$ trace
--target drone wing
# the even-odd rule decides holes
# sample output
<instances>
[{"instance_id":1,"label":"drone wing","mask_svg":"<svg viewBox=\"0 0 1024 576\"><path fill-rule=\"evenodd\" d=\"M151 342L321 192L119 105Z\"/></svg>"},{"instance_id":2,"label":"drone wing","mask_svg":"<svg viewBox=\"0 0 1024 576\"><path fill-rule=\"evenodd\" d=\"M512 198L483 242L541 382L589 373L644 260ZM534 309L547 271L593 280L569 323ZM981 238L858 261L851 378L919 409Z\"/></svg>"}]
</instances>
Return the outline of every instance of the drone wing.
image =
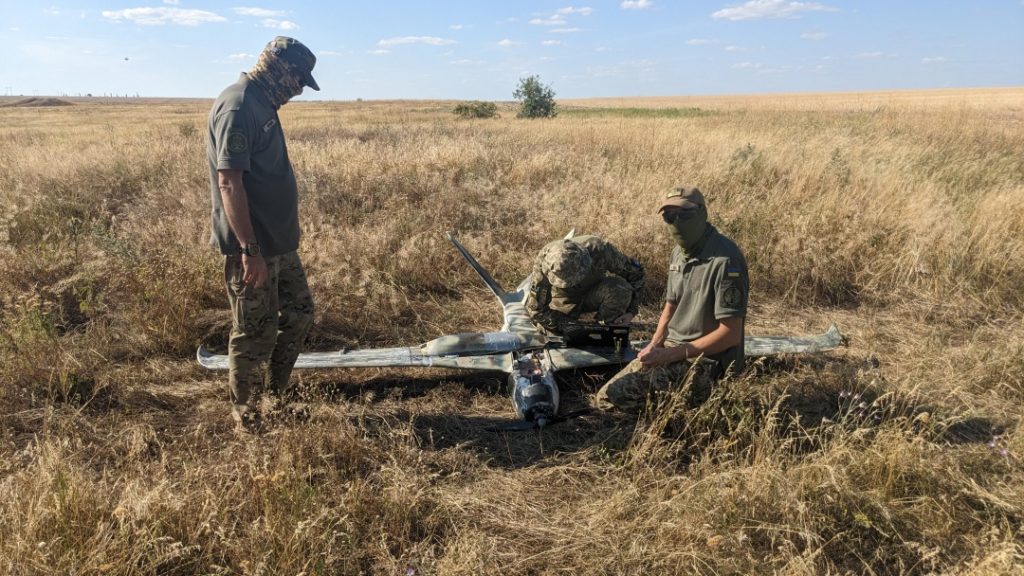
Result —
<instances>
[{"instance_id":1,"label":"drone wing","mask_svg":"<svg viewBox=\"0 0 1024 576\"><path fill-rule=\"evenodd\" d=\"M843 337L834 323L825 333L811 336L747 336L744 341L744 349L746 357L761 357L785 354L802 354L819 352L833 349L842 345ZM552 365L558 370L595 367L607 365L619 365L627 363L634 359L640 349L647 345L648 341L632 341L631 346L618 350L611 348L553 348L548 350Z\"/></svg>"},{"instance_id":2,"label":"drone wing","mask_svg":"<svg viewBox=\"0 0 1024 576\"><path fill-rule=\"evenodd\" d=\"M770 356L784 354L812 353L829 350L839 347L844 340L837 327L834 323L825 333L813 336L790 337L782 336L749 336L745 338L745 355L749 357L754 356Z\"/></svg>"},{"instance_id":3,"label":"drone wing","mask_svg":"<svg viewBox=\"0 0 1024 576\"><path fill-rule=\"evenodd\" d=\"M423 354L423 347L408 347L353 350L344 350L329 352L312 352L300 354L295 366L297 369L320 368L371 368L394 367L431 367L510 372L512 364L511 352L461 356L456 354L446 355ZM210 370L225 370L229 368L228 357L224 355L213 354L201 346L197 352L197 359L200 365Z\"/></svg>"}]
</instances>

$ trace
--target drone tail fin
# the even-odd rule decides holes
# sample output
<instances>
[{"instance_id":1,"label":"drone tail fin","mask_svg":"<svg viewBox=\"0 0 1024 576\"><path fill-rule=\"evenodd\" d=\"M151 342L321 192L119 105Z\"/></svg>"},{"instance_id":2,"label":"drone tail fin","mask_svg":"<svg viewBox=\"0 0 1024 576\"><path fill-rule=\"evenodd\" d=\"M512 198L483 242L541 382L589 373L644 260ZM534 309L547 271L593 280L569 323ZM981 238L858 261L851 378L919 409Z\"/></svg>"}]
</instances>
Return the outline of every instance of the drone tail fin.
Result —
<instances>
[{"instance_id":1,"label":"drone tail fin","mask_svg":"<svg viewBox=\"0 0 1024 576\"><path fill-rule=\"evenodd\" d=\"M504 303L507 294L501 286L479 263L475 258L458 240L450 231L446 237L455 247L466 260L471 267L476 271L483 281L500 302Z\"/></svg>"}]
</instances>

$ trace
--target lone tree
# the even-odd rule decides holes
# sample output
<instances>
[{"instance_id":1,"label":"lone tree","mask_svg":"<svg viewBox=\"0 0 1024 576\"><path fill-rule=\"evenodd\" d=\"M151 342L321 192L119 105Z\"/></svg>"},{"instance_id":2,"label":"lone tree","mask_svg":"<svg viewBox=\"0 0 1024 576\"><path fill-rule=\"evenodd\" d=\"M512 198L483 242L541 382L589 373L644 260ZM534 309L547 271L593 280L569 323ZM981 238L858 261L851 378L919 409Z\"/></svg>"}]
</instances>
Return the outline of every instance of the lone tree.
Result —
<instances>
[{"instance_id":1,"label":"lone tree","mask_svg":"<svg viewBox=\"0 0 1024 576\"><path fill-rule=\"evenodd\" d=\"M515 99L521 101L521 106L517 116L528 118L543 118L556 116L556 104L554 100L554 92L552 88L541 83L538 76L534 75L525 78L521 78L518 86L513 95Z\"/></svg>"}]
</instances>

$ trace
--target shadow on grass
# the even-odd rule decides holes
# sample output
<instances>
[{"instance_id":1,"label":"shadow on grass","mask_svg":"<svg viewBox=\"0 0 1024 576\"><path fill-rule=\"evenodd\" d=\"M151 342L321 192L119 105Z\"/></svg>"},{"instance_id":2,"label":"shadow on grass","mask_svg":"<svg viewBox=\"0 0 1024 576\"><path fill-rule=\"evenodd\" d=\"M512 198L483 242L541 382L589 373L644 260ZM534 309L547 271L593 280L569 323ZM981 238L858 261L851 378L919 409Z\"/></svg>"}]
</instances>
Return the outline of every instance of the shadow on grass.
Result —
<instances>
[{"instance_id":1,"label":"shadow on grass","mask_svg":"<svg viewBox=\"0 0 1024 576\"><path fill-rule=\"evenodd\" d=\"M359 401L375 407L372 413L360 415L360 424L369 435L388 435L398 426L410 424L417 443L422 449L439 452L454 449L467 450L493 467L512 468L534 465L556 465L565 462L559 456L591 449L614 453L625 448L636 424L635 416L613 415L589 409L587 375L570 371L558 376L561 399L559 414L574 416L539 429L513 430L509 427L524 424L516 415L508 394L506 376L500 373L457 373L439 378L418 377L408 378L381 377L362 382L333 382L317 384L317 392L325 399ZM421 409L410 409L409 405L399 405L389 410L385 403L420 399ZM465 414L470 409L479 410L480 402L473 396L486 396L482 403L489 414ZM495 411L499 404L508 411ZM450 412L442 412L444 406L450 408Z\"/></svg>"},{"instance_id":2,"label":"shadow on grass","mask_svg":"<svg viewBox=\"0 0 1024 576\"><path fill-rule=\"evenodd\" d=\"M606 413L596 410L539 429L511 430L510 425L521 424L512 407L503 373L452 373L436 377L382 376L359 382L348 379L318 383L316 393L328 401L344 399L381 407L365 421L371 435L376 427L389 430L401 422L411 426L418 445L427 451L466 450L495 467L512 468L563 464L567 455L587 451L604 456L625 452L641 419L631 415ZM698 435L712 437L751 427L758 429L773 418L777 423L772 434L793 440L792 449L805 455L824 448L845 430L870 430L889 425L906 426L932 442L959 444L987 442L1004 428L999 423L983 418L960 418L916 395L902 393L885 380L875 359L823 356L765 358L753 364L743 378L720 384L732 388L731 393L716 395L715 424ZM570 414L591 408L590 397L618 368L607 368L559 372L557 379L561 393L560 414ZM390 410L381 404L386 401L405 401L426 398L421 409L399 404ZM480 411L475 396L485 396L486 414L466 414L469 409ZM508 411L500 414L493 407L499 399ZM680 416L687 419L707 411L688 411ZM670 434L664 438L669 442L686 442ZM448 412L439 411L438 406L448 407Z\"/></svg>"},{"instance_id":3,"label":"shadow on grass","mask_svg":"<svg viewBox=\"0 0 1024 576\"><path fill-rule=\"evenodd\" d=\"M439 451L456 448L470 450L494 467L510 469L537 465L544 466L564 464L563 456L584 451L617 452L626 448L636 424L636 417L607 414L602 412L593 412L549 425L543 429L515 430L500 430L503 426L516 421L514 413L507 417L425 414L410 416L419 443L425 449Z\"/></svg>"}]
</instances>

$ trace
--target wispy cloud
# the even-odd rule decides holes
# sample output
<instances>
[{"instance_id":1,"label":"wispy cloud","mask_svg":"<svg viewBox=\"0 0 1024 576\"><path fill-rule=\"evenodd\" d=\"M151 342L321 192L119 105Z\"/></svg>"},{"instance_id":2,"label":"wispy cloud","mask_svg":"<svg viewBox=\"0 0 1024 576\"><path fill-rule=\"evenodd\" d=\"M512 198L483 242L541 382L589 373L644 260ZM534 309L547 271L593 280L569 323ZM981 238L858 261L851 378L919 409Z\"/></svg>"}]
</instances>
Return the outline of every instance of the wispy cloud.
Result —
<instances>
[{"instance_id":1,"label":"wispy cloud","mask_svg":"<svg viewBox=\"0 0 1024 576\"><path fill-rule=\"evenodd\" d=\"M180 0L163 0L164 5L165 4L174 5L178 5L180 2Z\"/></svg>"},{"instance_id":2,"label":"wispy cloud","mask_svg":"<svg viewBox=\"0 0 1024 576\"><path fill-rule=\"evenodd\" d=\"M272 18L285 15L285 11L279 10L275 10L253 7L233 7L233 12L240 15L262 18Z\"/></svg>"},{"instance_id":3,"label":"wispy cloud","mask_svg":"<svg viewBox=\"0 0 1024 576\"><path fill-rule=\"evenodd\" d=\"M563 15L579 14L583 16L588 16L593 12L592 8L588 7L583 7L577 8L570 6L557 10L557 13Z\"/></svg>"},{"instance_id":4,"label":"wispy cloud","mask_svg":"<svg viewBox=\"0 0 1024 576\"><path fill-rule=\"evenodd\" d=\"M239 53L233 54L228 56L228 59L234 61L247 60L256 58L256 55L247 53Z\"/></svg>"},{"instance_id":5,"label":"wispy cloud","mask_svg":"<svg viewBox=\"0 0 1024 576\"><path fill-rule=\"evenodd\" d=\"M806 2L779 0L751 0L739 6L724 8L713 13L711 17L715 19L722 19L735 21L753 19L784 18L798 17L801 12L822 11L837 11L838 9L815 2Z\"/></svg>"},{"instance_id":6,"label":"wispy cloud","mask_svg":"<svg viewBox=\"0 0 1024 576\"><path fill-rule=\"evenodd\" d=\"M700 38L694 38L686 41L686 45L706 45L714 43L712 40Z\"/></svg>"},{"instance_id":7,"label":"wispy cloud","mask_svg":"<svg viewBox=\"0 0 1024 576\"><path fill-rule=\"evenodd\" d=\"M167 24L187 26L197 26L202 24L227 21L225 18L215 13L203 10L171 8L163 7L139 7L113 11L102 11L103 18L114 22L127 21L142 25L163 25Z\"/></svg>"},{"instance_id":8,"label":"wispy cloud","mask_svg":"<svg viewBox=\"0 0 1024 576\"><path fill-rule=\"evenodd\" d=\"M543 17L535 17L529 21L530 24L544 26L563 26L567 24L566 16L574 15L589 16L594 10L589 7L578 7L569 6L557 10L549 16Z\"/></svg>"},{"instance_id":9,"label":"wispy cloud","mask_svg":"<svg viewBox=\"0 0 1024 576\"><path fill-rule=\"evenodd\" d=\"M879 51L870 51L868 52L862 52L857 54L857 58L868 59L872 59L885 57L886 53Z\"/></svg>"},{"instance_id":10,"label":"wispy cloud","mask_svg":"<svg viewBox=\"0 0 1024 576\"><path fill-rule=\"evenodd\" d=\"M545 18L533 18L528 22L533 25L548 26L566 25L567 22L562 15L554 14Z\"/></svg>"},{"instance_id":11,"label":"wispy cloud","mask_svg":"<svg viewBox=\"0 0 1024 576\"><path fill-rule=\"evenodd\" d=\"M14 26L16 27L11 27L10 26L9 31L16 32L20 32L22 28Z\"/></svg>"},{"instance_id":12,"label":"wispy cloud","mask_svg":"<svg viewBox=\"0 0 1024 576\"><path fill-rule=\"evenodd\" d=\"M522 42L515 41L506 38L499 41L497 45L504 47L508 47L522 44Z\"/></svg>"},{"instance_id":13,"label":"wispy cloud","mask_svg":"<svg viewBox=\"0 0 1024 576\"><path fill-rule=\"evenodd\" d=\"M729 45L722 48L726 51L729 52L744 52L747 50L744 48L739 46L733 45Z\"/></svg>"},{"instance_id":14,"label":"wispy cloud","mask_svg":"<svg viewBox=\"0 0 1024 576\"><path fill-rule=\"evenodd\" d=\"M730 66L735 69L759 69L763 67L763 65L759 63L746 62L737 63Z\"/></svg>"},{"instance_id":15,"label":"wispy cloud","mask_svg":"<svg viewBox=\"0 0 1024 576\"><path fill-rule=\"evenodd\" d=\"M804 32L800 36L802 39L816 41L822 40L828 37L830 35L824 32L818 31Z\"/></svg>"},{"instance_id":16,"label":"wispy cloud","mask_svg":"<svg viewBox=\"0 0 1024 576\"><path fill-rule=\"evenodd\" d=\"M266 18L261 22L261 26L265 28L270 28L288 31L297 30L301 27L296 23L288 20L281 20L270 18Z\"/></svg>"},{"instance_id":17,"label":"wispy cloud","mask_svg":"<svg viewBox=\"0 0 1024 576\"><path fill-rule=\"evenodd\" d=\"M563 28L553 29L549 32L556 33L573 33L580 32L582 29L578 27L573 27L569 28Z\"/></svg>"},{"instance_id":18,"label":"wispy cloud","mask_svg":"<svg viewBox=\"0 0 1024 576\"><path fill-rule=\"evenodd\" d=\"M427 36L406 36L402 37L396 37L387 39L383 39L378 42L378 45L384 47L409 44L423 44L437 46L455 44L456 41L439 37Z\"/></svg>"},{"instance_id":19,"label":"wispy cloud","mask_svg":"<svg viewBox=\"0 0 1024 576\"><path fill-rule=\"evenodd\" d=\"M946 57L939 56L937 57L926 57L922 58L921 63L926 64L940 63L948 61Z\"/></svg>"},{"instance_id":20,"label":"wispy cloud","mask_svg":"<svg viewBox=\"0 0 1024 576\"><path fill-rule=\"evenodd\" d=\"M460 24L453 24L448 27L452 30L460 30L464 28L464 25Z\"/></svg>"},{"instance_id":21,"label":"wispy cloud","mask_svg":"<svg viewBox=\"0 0 1024 576\"><path fill-rule=\"evenodd\" d=\"M543 45L548 46L561 45L563 41L557 40L545 40L540 43Z\"/></svg>"},{"instance_id":22,"label":"wispy cloud","mask_svg":"<svg viewBox=\"0 0 1024 576\"><path fill-rule=\"evenodd\" d=\"M621 8L629 10L641 10L649 8L654 4L651 0L625 0L620 3Z\"/></svg>"},{"instance_id":23,"label":"wispy cloud","mask_svg":"<svg viewBox=\"0 0 1024 576\"><path fill-rule=\"evenodd\" d=\"M390 50L386 49L374 49L376 50L372 50L368 51L369 54L376 55L385 55L390 53Z\"/></svg>"}]
</instances>

